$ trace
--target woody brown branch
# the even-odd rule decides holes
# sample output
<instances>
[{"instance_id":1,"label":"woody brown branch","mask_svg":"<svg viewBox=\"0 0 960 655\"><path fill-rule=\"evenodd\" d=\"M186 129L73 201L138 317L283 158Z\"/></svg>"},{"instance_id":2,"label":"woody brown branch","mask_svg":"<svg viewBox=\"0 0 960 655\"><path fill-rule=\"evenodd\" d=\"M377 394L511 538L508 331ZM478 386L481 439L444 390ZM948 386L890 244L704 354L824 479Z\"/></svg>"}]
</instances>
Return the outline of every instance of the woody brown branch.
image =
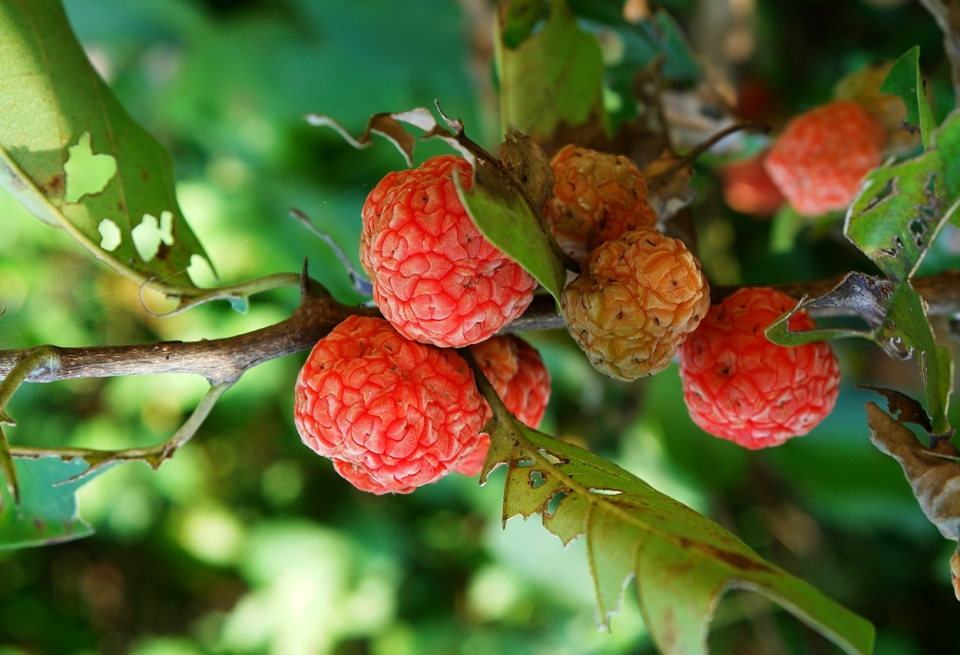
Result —
<instances>
[{"instance_id":1,"label":"woody brown branch","mask_svg":"<svg viewBox=\"0 0 960 655\"><path fill-rule=\"evenodd\" d=\"M150 374L181 373L201 375L213 385L234 380L245 371L261 363L286 355L310 349L339 323L350 315L380 316L378 309L343 305L330 298L307 297L288 319L262 329L228 338L193 342L168 341L144 344L95 347L55 348L61 363L55 370L36 370L27 377L26 382L41 383L67 379L109 377ZM930 316L952 316L960 313L960 271L947 271L937 275L913 279L913 285L928 304ZM539 294L525 313L505 328L504 332L523 332L562 328L564 319L556 313L553 297ZM844 276L829 279L771 286L794 298L823 295L834 287ZM0 378L5 377L30 349L0 351ZM711 299L715 304L741 287L724 286L711 289ZM821 316L842 314L837 308L812 308L810 313Z\"/></svg>"}]
</instances>

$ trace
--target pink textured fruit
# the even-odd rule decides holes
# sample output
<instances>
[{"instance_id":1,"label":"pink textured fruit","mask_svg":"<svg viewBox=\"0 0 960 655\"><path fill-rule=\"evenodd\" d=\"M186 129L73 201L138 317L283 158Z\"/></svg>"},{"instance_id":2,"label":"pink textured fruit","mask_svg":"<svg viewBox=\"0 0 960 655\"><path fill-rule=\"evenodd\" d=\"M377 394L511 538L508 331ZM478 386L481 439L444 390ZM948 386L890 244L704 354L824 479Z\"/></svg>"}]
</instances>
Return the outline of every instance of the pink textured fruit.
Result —
<instances>
[{"instance_id":1,"label":"pink textured fruit","mask_svg":"<svg viewBox=\"0 0 960 655\"><path fill-rule=\"evenodd\" d=\"M693 421L707 432L751 449L779 445L791 437L806 434L833 410L839 389L839 370L837 361L828 343L820 342L794 347L782 347L769 341L763 333L771 323L798 304L794 299L770 288L744 288L712 307L698 329L684 343L680 352L680 374L683 384L684 398ZM817 324L803 311L791 316L789 326L792 331L812 330Z\"/></svg>"},{"instance_id":2,"label":"pink textured fruit","mask_svg":"<svg viewBox=\"0 0 960 655\"><path fill-rule=\"evenodd\" d=\"M523 340L512 335L494 337L470 347L472 354L508 410L527 426L537 429L544 414L551 391L549 373L536 349ZM488 435L482 433L480 442L474 450L466 454L454 470L465 475L474 475L480 472L490 443ZM488 421L492 413L488 407L486 417Z\"/></svg>"},{"instance_id":3,"label":"pink textured fruit","mask_svg":"<svg viewBox=\"0 0 960 655\"><path fill-rule=\"evenodd\" d=\"M359 489L376 493L408 493L415 488L435 481L452 471L465 452L476 447L486 411L467 362L453 350L446 350L408 340L382 319L351 316L316 344L297 378L295 397L295 423L304 443L318 453L333 460L336 471Z\"/></svg>"},{"instance_id":4,"label":"pink textured fruit","mask_svg":"<svg viewBox=\"0 0 960 655\"><path fill-rule=\"evenodd\" d=\"M815 216L831 211L845 209L855 197L866 174L881 163L884 138L883 128L861 105L848 101L836 101L813 109L793 119L774 144L765 162L766 170L794 208L802 215Z\"/></svg>"},{"instance_id":5,"label":"pink textured fruit","mask_svg":"<svg viewBox=\"0 0 960 655\"><path fill-rule=\"evenodd\" d=\"M466 188L472 184L470 164L460 157L446 155L431 158L415 169L389 173L369 194L362 210L363 226L360 249L361 264L373 283L374 299L386 319L408 338L443 347L461 347L486 339L522 313L531 302L536 282L523 268L492 245L477 229L458 198L452 175L457 174Z\"/></svg>"},{"instance_id":6,"label":"pink textured fruit","mask_svg":"<svg viewBox=\"0 0 960 655\"><path fill-rule=\"evenodd\" d=\"M598 371L615 378L630 380L654 374L665 368L687 334L695 329L709 307L709 288L698 261L681 241L667 237L652 228L640 228L599 246L582 263L580 276L567 284L561 297L562 308L567 327Z\"/></svg>"},{"instance_id":7,"label":"pink textured fruit","mask_svg":"<svg viewBox=\"0 0 960 655\"><path fill-rule=\"evenodd\" d=\"M560 247L578 262L603 242L618 238L625 232L641 227L654 227L657 220L656 212L646 203L647 185L636 165L624 156L608 154L567 144L552 158L551 165L556 177L552 198L546 204L543 211L544 217Z\"/></svg>"}]
</instances>

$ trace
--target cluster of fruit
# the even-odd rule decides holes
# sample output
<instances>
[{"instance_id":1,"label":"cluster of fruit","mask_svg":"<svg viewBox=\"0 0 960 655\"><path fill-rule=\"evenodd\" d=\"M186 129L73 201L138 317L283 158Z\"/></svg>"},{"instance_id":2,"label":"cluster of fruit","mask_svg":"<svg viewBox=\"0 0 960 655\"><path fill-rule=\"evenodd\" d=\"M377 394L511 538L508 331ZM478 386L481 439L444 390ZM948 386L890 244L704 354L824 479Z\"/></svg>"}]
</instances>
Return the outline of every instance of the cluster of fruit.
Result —
<instances>
[{"instance_id":1,"label":"cluster of fruit","mask_svg":"<svg viewBox=\"0 0 960 655\"><path fill-rule=\"evenodd\" d=\"M360 489L376 493L405 493L454 471L472 476L480 471L490 442L483 429L492 412L478 391L469 363L454 349L466 346L507 407L522 423L537 428L550 395L550 377L537 351L518 337L495 335L530 305L536 285L533 277L489 242L477 229L458 197L454 176L469 190L473 178L468 161L451 155L432 158L417 168L389 174L371 191L362 210L361 263L372 282L374 299L385 319L350 317L315 345L296 384L295 421L304 443L333 461L336 471ZM831 411L837 395L839 374L835 357L825 342L787 349L768 342L762 331L797 302L771 289L744 289L711 308L708 285L698 260L680 240L665 236L656 227L658 217L647 201L647 184L634 163L626 158L567 145L551 161L556 181L542 214L560 247L580 264L580 273L566 285L560 301L567 328L599 372L628 381L662 371L678 352L685 399L694 421L708 432L751 448L775 445L808 431ZM791 319L792 330L813 328L812 320L801 311Z\"/></svg>"},{"instance_id":2,"label":"cluster of fruit","mask_svg":"<svg viewBox=\"0 0 960 655\"><path fill-rule=\"evenodd\" d=\"M385 319L350 317L316 344L297 380L294 419L303 441L318 453L333 460L336 471L358 488L375 493L406 493L455 471L470 476L480 472L491 440L481 430L493 413L480 395L468 363L454 348L466 347L507 407L519 420L536 429L544 413L550 393L550 377L537 351L519 337L494 335L524 311L532 301L536 282L522 267L499 251L481 234L459 200L453 175L469 189L473 175L469 164L458 156L433 157L417 168L388 174L370 193L362 211L361 264L372 281L374 299Z\"/></svg>"},{"instance_id":3,"label":"cluster of fruit","mask_svg":"<svg viewBox=\"0 0 960 655\"><path fill-rule=\"evenodd\" d=\"M855 198L867 173L881 163L885 146L898 147L897 138L902 131L888 134L884 126L895 120L898 127L903 118L893 114L882 100L895 97L874 93L865 100L837 100L814 108L792 119L770 148L749 159L726 166L720 171L724 179L724 196L727 203L740 212L761 216L772 215L786 200L799 215L814 217L833 211L845 210Z\"/></svg>"}]
</instances>

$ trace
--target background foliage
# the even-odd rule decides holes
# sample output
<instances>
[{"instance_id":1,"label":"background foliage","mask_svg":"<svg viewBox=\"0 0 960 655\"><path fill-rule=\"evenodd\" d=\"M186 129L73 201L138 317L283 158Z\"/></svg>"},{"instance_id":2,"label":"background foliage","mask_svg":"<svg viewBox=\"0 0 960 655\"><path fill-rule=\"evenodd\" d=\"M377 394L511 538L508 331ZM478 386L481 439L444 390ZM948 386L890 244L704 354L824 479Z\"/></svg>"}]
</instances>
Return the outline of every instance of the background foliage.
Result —
<instances>
[{"instance_id":1,"label":"background foliage","mask_svg":"<svg viewBox=\"0 0 960 655\"><path fill-rule=\"evenodd\" d=\"M653 653L631 594L607 635L594 630L594 600L581 539L566 550L538 525L515 518L500 532L500 472L483 488L457 475L405 497L373 497L354 491L300 443L292 423L292 383L303 357L287 357L249 371L216 407L195 440L155 474L139 463L113 468L80 490L83 517L98 531L92 538L58 546L0 554L0 653L435 653ZM385 144L360 152L299 119L308 110L329 114L357 134L370 113L428 105L435 97L488 147L497 142L497 111L489 105L490 69L478 64L473 46L487 25L474 17L482 2L321 0L151 0L142 2L67 0L66 8L87 52L129 112L163 142L175 159L180 205L225 283L296 269L309 256L312 274L344 302L360 302L330 250L287 216L289 206L301 207L355 259L363 198L385 172L404 166L400 154ZM957 607L945 573L951 549L921 514L897 465L870 446L864 424L862 383L893 386L920 396L916 364L891 362L867 342L837 342L845 381L836 412L815 431L770 452L750 453L701 433L687 418L675 369L634 385L607 380L593 370L564 331L532 335L554 377L554 395L542 430L586 446L723 524L766 557L875 623L878 655L951 651ZM0 347L73 346L224 337L281 320L298 302L292 289L255 298L244 316L219 303L158 321L141 310L135 287L1 195ZM937 27L918 4L808 1L756 3L755 48L739 73L761 92L762 112L773 122L827 99L836 79L872 60L895 58L918 43L940 118L953 98ZM20 425L5 431L12 444L114 447L156 444L177 428L205 389L201 379L161 376L25 385L10 406ZM838 226L806 230L791 253L769 254L770 224L733 213L721 203L715 173L704 166L697 179L702 258L713 280L722 283L758 283L820 278L872 265L837 238ZM835 652L825 640L751 594L736 594L723 601L709 641L715 654ZM956 266L956 234L946 232L924 267ZM685 27L700 25L695 2L664 2ZM417 161L447 149L437 142L418 145Z\"/></svg>"}]
</instances>

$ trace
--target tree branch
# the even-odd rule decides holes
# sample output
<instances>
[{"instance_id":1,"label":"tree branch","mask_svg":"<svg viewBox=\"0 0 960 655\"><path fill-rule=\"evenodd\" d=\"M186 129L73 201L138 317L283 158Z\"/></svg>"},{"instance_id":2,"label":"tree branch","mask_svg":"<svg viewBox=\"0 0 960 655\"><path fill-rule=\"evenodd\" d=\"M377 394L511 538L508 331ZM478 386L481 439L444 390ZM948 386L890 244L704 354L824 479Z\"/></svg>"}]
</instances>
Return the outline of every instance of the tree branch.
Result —
<instances>
[{"instance_id":1,"label":"tree branch","mask_svg":"<svg viewBox=\"0 0 960 655\"><path fill-rule=\"evenodd\" d=\"M25 382L41 383L67 379L109 377L147 374L180 373L202 375L214 386L236 380L245 371L266 361L311 348L317 341L350 315L356 314L379 316L378 309L343 305L330 298L303 294L300 305L289 318L276 324L229 338L191 342L172 341L130 345L64 348L46 345L59 357L59 365L49 368L38 366L24 378ZM6 377L18 363L37 349L0 350L0 378Z\"/></svg>"},{"instance_id":2,"label":"tree branch","mask_svg":"<svg viewBox=\"0 0 960 655\"><path fill-rule=\"evenodd\" d=\"M186 373L204 376L212 386L234 381L245 371L265 361L312 348L317 341L350 315L380 316L378 309L343 305L328 297L317 297L305 292L301 304L288 319L262 329L228 338L193 342L170 341L147 344L94 347L62 348L46 345L59 357L59 366L49 369L39 366L26 376L24 382L43 383L66 379L170 373ZM913 285L928 304L930 315L951 316L960 312L960 271L951 270L932 276L913 279ZM563 328L563 319L556 312L554 298L539 294L525 313L505 328L504 332L522 332ZM843 277L771 286L795 298L822 295L834 287ZM0 350L0 377L7 377L15 365L36 349ZM717 303L741 287L714 287L710 299ZM835 307L811 312L818 316L837 315Z\"/></svg>"}]
</instances>

